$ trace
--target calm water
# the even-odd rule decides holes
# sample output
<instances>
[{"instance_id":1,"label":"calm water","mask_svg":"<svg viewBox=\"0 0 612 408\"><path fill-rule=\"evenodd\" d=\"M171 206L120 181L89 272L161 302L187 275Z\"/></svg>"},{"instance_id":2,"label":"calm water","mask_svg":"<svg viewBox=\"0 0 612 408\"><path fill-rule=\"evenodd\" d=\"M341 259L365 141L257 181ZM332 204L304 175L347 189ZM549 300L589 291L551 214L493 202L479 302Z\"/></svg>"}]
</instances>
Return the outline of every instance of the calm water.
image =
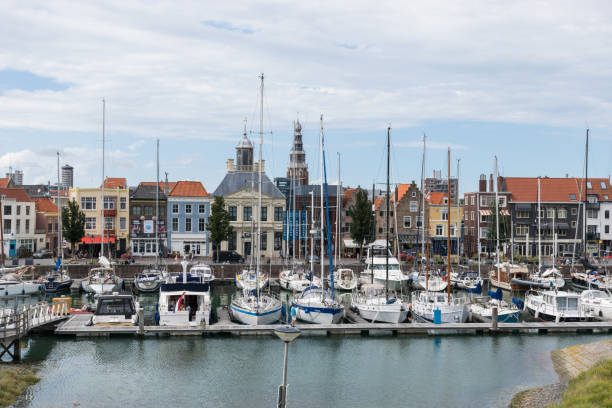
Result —
<instances>
[{"instance_id":1,"label":"calm water","mask_svg":"<svg viewBox=\"0 0 612 408\"><path fill-rule=\"evenodd\" d=\"M290 406L298 407L447 406L459 407L488 406L506 407L515 391L554 382L558 379L550 362L550 351L571 345L600 340L606 336L588 335L559 336L447 337L302 337L290 346L288 374ZM80 407L132 406L232 407L247 404L251 407L274 406L281 376L283 347L281 341L272 337L212 338L198 337L137 339L132 337L91 339L57 338L50 336L36 336L31 339L24 359L40 366L41 381L30 389L16 407L66 407L78 403Z\"/></svg>"}]
</instances>

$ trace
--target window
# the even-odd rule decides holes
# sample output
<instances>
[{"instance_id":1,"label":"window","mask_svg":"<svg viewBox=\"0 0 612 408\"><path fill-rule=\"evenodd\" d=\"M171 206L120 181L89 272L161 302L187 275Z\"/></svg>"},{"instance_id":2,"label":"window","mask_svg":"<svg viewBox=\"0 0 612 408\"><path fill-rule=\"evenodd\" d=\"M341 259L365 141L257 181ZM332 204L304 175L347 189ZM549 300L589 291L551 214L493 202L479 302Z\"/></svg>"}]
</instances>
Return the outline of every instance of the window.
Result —
<instances>
[{"instance_id":1,"label":"window","mask_svg":"<svg viewBox=\"0 0 612 408\"><path fill-rule=\"evenodd\" d=\"M601 181L600 184L602 190L606 190L607 188L606 183L603 181Z\"/></svg>"},{"instance_id":2,"label":"window","mask_svg":"<svg viewBox=\"0 0 612 408\"><path fill-rule=\"evenodd\" d=\"M571 226L572 228L576 228L576 221L571 221Z\"/></svg>"},{"instance_id":3,"label":"window","mask_svg":"<svg viewBox=\"0 0 612 408\"><path fill-rule=\"evenodd\" d=\"M81 209L86 210L95 210L96 208L96 197L82 197L81 200Z\"/></svg>"},{"instance_id":4,"label":"window","mask_svg":"<svg viewBox=\"0 0 612 408\"><path fill-rule=\"evenodd\" d=\"M280 251L282 248L282 232L274 232L274 250L276 251Z\"/></svg>"},{"instance_id":5,"label":"window","mask_svg":"<svg viewBox=\"0 0 612 408\"><path fill-rule=\"evenodd\" d=\"M418 202L414 200L410 201L410 212L414 212L413 213L418 211Z\"/></svg>"},{"instance_id":6,"label":"window","mask_svg":"<svg viewBox=\"0 0 612 408\"><path fill-rule=\"evenodd\" d=\"M567 217L567 209L563 208L559 208L557 211L557 217L560 219L566 219Z\"/></svg>"},{"instance_id":7,"label":"window","mask_svg":"<svg viewBox=\"0 0 612 408\"><path fill-rule=\"evenodd\" d=\"M125 217L121 217L120 220L120 230L125 230L126 228L126 219Z\"/></svg>"},{"instance_id":8,"label":"window","mask_svg":"<svg viewBox=\"0 0 612 408\"><path fill-rule=\"evenodd\" d=\"M172 204L172 213L174 214L178 214L179 212L179 205L177 204Z\"/></svg>"},{"instance_id":9,"label":"window","mask_svg":"<svg viewBox=\"0 0 612 408\"><path fill-rule=\"evenodd\" d=\"M474 221L475 219L475 212L473 211L471 211L471 220Z\"/></svg>"},{"instance_id":10,"label":"window","mask_svg":"<svg viewBox=\"0 0 612 408\"><path fill-rule=\"evenodd\" d=\"M115 199L112 197L104 197L104 210L114 210L115 208Z\"/></svg>"},{"instance_id":11,"label":"window","mask_svg":"<svg viewBox=\"0 0 612 408\"><path fill-rule=\"evenodd\" d=\"M267 221L267 207L262 207L261 210L261 221Z\"/></svg>"},{"instance_id":12,"label":"window","mask_svg":"<svg viewBox=\"0 0 612 408\"><path fill-rule=\"evenodd\" d=\"M475 200L476 196L471 196L471 205L474 206L475 204Z\"/></svg>"},{"instance_id":13,"label":"window","mask_svg":"<svg viewBox=\"0 0 612 408\"><path fill-rule=\"evenodd\" d=\"M179 230L179 219L177 218L172 218L172 232L178 232Z\"/></svg>"},{"instance_id":14,"label":"window","mask_svg":"<svg viewBox=\"0 0 612 408\"><path fill-rule=\"evenodd\" d=\"M417 195L417 194L414 190L411 194L411 197L415 198Z\"/></svg>"},{"instance_id":15,"label":"window","mask_svg":"<svg viewBox=\"0 0 612 408\"><path fill-rule=\"evenodd\" d=\"M455 225L451 224L450 227L451 236L455 236L456 235L455 232Z\"/></svg>"},{"instance_id":16,"label":"window","mask_svg":"<svg viewBox=\"0 0 612 408\"><path fill-rule=\"evenodd\" d=\"M592 219L596 219L598 216L598 210L594 209L587 209L587 218Z\"/></svg>"},{"instance_id":17,"label":"window","mask_svg":"<svg viewBox=\"0 0 612 408\"><path fill-rule=\"evenodd\" d=\"M53 232L53 225L54 224L50 223L48 225L48 232Z\"/></svg>"},{"instance_id":18,"label":"window","mask_svg":"<svg viewBox=\"0 0 612 408\"><path fill-rule=\"evenodd\" d=\"M25 215L28 216L30 215L30 207L31 206L27 205L25 207Z\"/></svg>"},{"instance_id":19,"label":"window","mask_svg":"<svg viewBox=\"0 0 612 408\"><path fill-rule=\"evenodd\" d=\"M95 230L96 228L96 218L94 217L86 217L85 220L85 224L84 229L87 230Z\"/></svg>"},{"instance_id":20,"label":"window","mask_svg":"<svg viewBox=\"0 0 612 408\"><path fill-rule=\"evenodd\" d=\"M545 216L545 211L544 209L540 209L538 212L538 218L544 218Z\"/></svg>"},{"instance_id":21,"label":"window","mask_svg":"<svg viewBox=\"0 0 612 408\"><path fill-rule=\"evenodd\" d=\"M228 250L233 251L237 250L236 249L237 236L237 232L236 231L232 231L230 238L228 242Z\"/></svg>"},{"instance_id":22,"label":"window","mask_svg":"<svg viewBox=\"0 0 612 408\"><path fill-rule=\"evenodd\" d=\"M127 199L124 197L120 197L120 210L126 210L127 206Z\"/></svg>"},{"instance_id":23,"label":"window","mask_svg":"<svg viewBox=\"0 0 612 408\"><path fill-rule=\"evenodd\" d=\"M235 206L230 206L229 205L228 210L230 221L236 221L237 219L237 207Z\"/></svg>"},{"instance_id":24,"label":"window","mask_svg":"<svg viewBox=\"0 0 612 408\"><path fill-rule=\"evenodd\" d=\"M480 222L482 223L486 223L490 221L489 218L492 216L488 215L485 215L481 214L480 217Z\"/></svg>"},{"instance_id":25,"label":"window","mask_svg":"<svg viewBox=\"0 0 612 408\"><path fill-rule=\"evenodd\" d=\"M16 214L17 216L21 215L21 207L20 205L16 205Z\"/></svg>"},{"instance_id":26,"label":"window","mask_svg":"<svg viewBox=\"0 0 612 408\"><path fill-rule=\"evenodd\" d=\"M282 207L275 207L274 210L274 221L282 221L283 217L283 211Z\"/></svg>"},{"instance_id":27,"label":"window","mask_svg":"<svg viewBox=\"0 0 612 408\"><path fill-rule=\"evenodd\" d=\"M141 207L139 206L133 206L132 209L132 215L135 216L140 216L141 214Z\"/></svg>"},{"instance_id":28,"label":"window","mask_svg":"<svg viewBox=\"0 0 612 408\"><path fill-rule=\"evenodd\" d=\"M438 224L435 228L435 235L438 236L442 236L444 230L443 225Z\"/></svg>"},{"instance_id":29,"label":"window","mask_svg":"<svg viewBox=\"0 0 612 408\"><path fill-rule=\"evenodd\" d=\"M5 205L4 208L4 215L11 215L12 211L11 213L11 206L7 205Z\"/></svg>"},{"instance_id":30,"label":"window","mask_svg":"<svg viewBox=\"0 0 612 408\"><path fill-rule=\"evenodd\" d=\"M404 228L411 228L411 216L404 216L403 218L403 222Z\"/></svg>"},{"instance_id":31,"label":"window","mask_svg":"<svg viewBox=\"0 0 612 408\"><path fill-rule=\"evenodd\" d=\"M603 197L605 200L609 200L609 198L608 194L604 194Z\"/></svg>"},{"instance_id":32,"label":"window","mask_svg":"<svg viewBox=\"0 0 612 408\"><path fill-rule=\"evenodd\" d=\"M382 218L384 216L384 212L382 211L380 211L379 214Z\"/></svg>"},{"instance_id":33,"label":"window","mask_svg":"<svg viewBox=\"0 0 612 408\"><path fill-rule=\"evenodd\" d=\"M571 208L571 215L577 215L577 208Z\"/></svg>"},{"instance_id":34,"label":"window","mask_svg":"<svg viewBox=\"0 0 612 408\"><path fill-rule=\"evenodd\" d=\"M198 223L198 232L202 232L206 231L206 223L204 218L199 218Z\"/></svg>"},{"instance_id":35,"label":"window","mask_svg":"<svg viewBox=\"0 0 612 408\"><path fill-rule=\"evenodd\" d=\"M597 203L598 201L598 197L595 195L591 195L587 196L587 201L590 203Z\"/></svg>"},{"instance_id":36,"label":"window","mask_svg":"<svg viewBox=\"0 0 612 408\"><path fill-rule=\"evenodd\" d=\"M609 234L609 225L605 225L604 230L606 234Z\"/></svg>"},{"instance_id":37,"label":"window","mask_svg":"<svg viewBox=\"0 0 612 408\"><path fill-rule=\"evenodd\" d=\"M587 189L592 189L592 185L591 181L587 181Z\"/></svg>"},{"instance_id":38,"label":"window","mask_svg":"<svg viewBox=\"0 0 612 408\"><path fill-rule=\"evenodd\" d=\"M244 206L246 207L243 207L243 221L251 221L252 217L252 207L248 206Z\"/></svg>"},{"instance_id":39,"label":"window","mask_svg":"<svg viewBox=\"0 0 612 408\"><path fill-rule=\"evenodd\" d=\"M105 230L114 230L115 224L115 219L112 217L105 217L104 220L104 226Z\"/></svg>"},{"instance_id":40,"label":"window","mask_svg":"<svg viewBox=\"0 0 612 408\"><path fill-rule=\"evenodd\" d=\"M381 233L383 232L383 229L381 228L380 227L378 232Z\"/></svg>"},{"instance_id":41,"label":"window","mask_svg":"<svg viewBox=\"0 0 612 408\"><path fill-rule=\"evenodd\" d=\"M423 223L423 216L416 216L416 221L417 227L422 227Z\"/></svg>"},{"instance_id":42,"label":"window","mask_svg":"<svg viewBox=\"0 0 612 408\"><path fill-rule=\"evenodd\" d=\"M192 205L190 204L185 204L185 213L187 214L191 214L192 212Z\"/></svg>"},{"instance_id":43,"label":"window","mask_svg":"<svg viewBox=\"0 0 612 408\"><path fill-rule=\"evenodd\" d=\"M191 232L192 230L192 222L191 218L186 218L185 221L185 232Z\"/></svg>"},{"instance_id":44,"label":"window","mask_svg":"<svg viewBox=\"0 0 612 408\"><path fill-rule=\"evenodd\" d=\"M31 220L27 219L25 221L25 233L27 234L31 233L29 232L30 230L30 221ZM26 208L28 208L27 206Z\"/></svg>"},{"instance_id":45,"label":"window","mask_svg":"<svg viewBox=\"0 0 612 408\"><path fill-rule=\"evenodd\" d=\"M546 208L546 217L551 219L555 217L555 209L553 208Z\"/></svg>"},{"instance_id":46,"label":"window","mask_svg":"<svg viewBox=\"0 0 612 408\"><path fill-rule=\"evenodd\" d=\"M516 235L520 236L524 236L528 234L529 230L529 226L527 225L516 225L515 227L515 231Z\"/></svg>"},{"instance_id":47,"label":"window","mask_svg":"<svg viewBox=\"0 0 612 408\"><path fill-rule=\"evenodd\" d=\"M516 218L529 218L530 216L530 212L528 211L524 211L524 210L522 211L517 211L516 214Z\"/></svg>"},{"instance_id":48,"label":"window","mask_svg":"<svg viewBox=\"0 0 612 408\"><path fill-rule=\"evenodd\" d=\"M605 210L604 214L604 218L607 219L609 219L609 210Z\"/></svg>"},{"instance_id":49,"label":"window","mask_svg":"<svg viewBox=\"0 0 612 408\"><path fill-rule=\"evenodd\" d=\"M483 227L481 228L480 229L480 236L481 238L485 238L488 237L488 227ZM486 251L487 250L483 251L486 252Z\"/></svg>"},{"instance_id":50,"label":"window","mask_svg":"<svg viewBox=\"0 0 612 408\"><path fill-rule=\"evenodd\" d=\"M20 234L21 232L20 227L20 225L21 227L20 222L22 220L18 219L16 221L16 234Z\"/></svg>"},{"instance_id":51,"label":"window","mask_svg":"<svg viewBox=\"0 0 612 408\"><path fill-rule=\"evenodd\" d=\"M265 232L261 232L261 237L260 242L261 248L259 248L263 251L266 251L267 249L267 232L263 231Z\"/></svg>"},{"instance_id":52,"label":"window","mask_svg":"<svg viewBox=\"0 0 612 408\"><path fill-rule=\"evenodd\" d=\"M443 209L441 212L441 219L444 220L448 220L448 213L446 209Z\"/></svg>"},{"instance_id":53,"label":"window","mask_svg":"<svg viewBox=\"0 0 612 408\"><path fill-rule=\"evenodd\" d=\"M199 204L198 209L199 214L205 214L206 212L206 208L205 204Z\"/></svg>"},{"instance_id":54,"label":"window","mask_svg":"<svg viewBox=\"0 0 612 408\"><path fill-rule=\"evenodd\" d=\"M575 201L576 201L576 195L574 194L570 194L570 200Z\"/></svg>"},{"instance_id":55,"label":"window","mask_svg":"<svg viewBox=\"0 0 612 408\"><path fill-rule=\"evenodd\" d=\"M5 219L4 222L4 233L6 234L10 234L11 232L11 220L7 219Z\"/></svg>"},{"instance_id":56,"label":"window","mask_svg":"<svg viewBox=\"0 0 612 408\"><path fill-rule=\"evenodd\" d=\"M151 206L145 206L144 209L144 215L147 216L152 216L153 214L153 207Z\"/></svg>"},{"instance_id":57,"label":"window","mask_svg":"<svg viewBox=\"0 0 612 408\"><path fill-rule=\"evenodd\" d=\"M563 237L565 237L567 234L567 230L565 229L560 229L558 232L558 236Z\"/></svg>"}]
</instances>

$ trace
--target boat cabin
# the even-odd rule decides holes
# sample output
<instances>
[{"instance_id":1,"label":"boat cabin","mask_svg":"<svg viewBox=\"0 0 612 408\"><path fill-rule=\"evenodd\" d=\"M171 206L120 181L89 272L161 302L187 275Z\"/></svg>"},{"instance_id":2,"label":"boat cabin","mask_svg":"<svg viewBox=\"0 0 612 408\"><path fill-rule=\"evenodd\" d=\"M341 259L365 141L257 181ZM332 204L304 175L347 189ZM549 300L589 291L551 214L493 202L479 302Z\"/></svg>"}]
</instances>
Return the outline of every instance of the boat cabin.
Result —
<instances>
[{"instance_id":1,"label":"boat cabin","mask_svg":"<svg viewBox=\"0 0 612 408\"><path fill-rule=\"evenodd\" d=\"M91 322L94 325L133 325L137 323L138 319L137 310L139 305L134 300L132 295L114 293L111 295L100 295L97 302L96 309Z\"/></svg>"}]
</instances>

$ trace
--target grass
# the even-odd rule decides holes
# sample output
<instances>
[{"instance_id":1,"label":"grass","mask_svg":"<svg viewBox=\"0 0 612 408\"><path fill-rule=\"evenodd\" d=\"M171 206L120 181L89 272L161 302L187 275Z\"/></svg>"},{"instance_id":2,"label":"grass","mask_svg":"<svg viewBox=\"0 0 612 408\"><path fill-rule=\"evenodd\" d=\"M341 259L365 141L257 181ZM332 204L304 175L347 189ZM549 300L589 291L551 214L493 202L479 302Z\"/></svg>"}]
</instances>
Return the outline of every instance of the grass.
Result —
<instances>
[{"instance_id":1,"label":"grass","mask_svg":"<svg viewBox=\"0 0 612 408\"><path fill-rule=\"evenodd\" d=\"M558 408L566 408L570 407L575 408L612 407L612 360L607 360L580 374L569 382L567 390L564 392L561 404L555 406Z\"/></svg>"},{"instance_id":2,"label":"grass","mask_svg":"<svg viewBox=\"0 0 612 408\"><path fill-rule=\"evenodd\" d=\"M40 379L34 375L34 371L32 369L16 366L0 366L0 407L6 407L14 403L19 395L21 395L27 387L37 383Z\"/></svg>"}]
</instances>

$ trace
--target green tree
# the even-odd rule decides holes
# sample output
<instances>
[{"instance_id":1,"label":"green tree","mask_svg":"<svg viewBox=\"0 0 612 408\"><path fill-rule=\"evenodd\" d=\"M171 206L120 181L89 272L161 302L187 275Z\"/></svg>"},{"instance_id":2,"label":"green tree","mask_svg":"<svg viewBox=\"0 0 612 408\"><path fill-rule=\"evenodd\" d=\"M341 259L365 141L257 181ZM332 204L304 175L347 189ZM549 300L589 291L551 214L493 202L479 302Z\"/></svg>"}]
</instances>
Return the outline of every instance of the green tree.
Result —
<instances>
[{"instance_id":1,"label":"green tree","mask_svg":"<svg viewBox=\"0 0 612 408\"><path fill-rule=\"evenodd\" d=\"M373 241L373 227L372 204L368 199L365 191L360 188L355 192L355 204L350 206L348 212L352 220L350 226L350 235L354 242L359 244L360 250L360 254L362 254L363 245Z\"/></svg>"},{"instance_id":2,"label":"green tree","mask_svg":"<svg viewBox=\"0 0 612 408\"><path fill-rule=\"evenodd\" d=\"M74 254L74 247L75 243L80 242L85 233L84 229L85 223L85 214L80 209L78 203L74 200L70 200L67 207L62 208L62 230L63 236L71 245L71 253Z\"/></svg>"},{"instance_id":3,"label":"green tree","mask_svg":"<svg viewBox=\"0 0 612 408\"><path fill-rule=\"evenodd\" d=\"M213 245L213 253L217 262L219 258L219 253L218 249L221 242L229 240L233 229L230 224L230 217L229 213L225 208L224 197L216 196L211 207L211 212L206 227L210 234L210 240Z\"/></svg>"},{"instance_id":4,"label":"green tree","mask_svg":"<svg viewBox=\"0 0 612 408\"><path fill-rule=\"evenodd\" d=\"M490 214L489 219L489 227L487 237L493 243L493 247L495 247L497 238L496 227L496 213L498 213L499 219L499 234L500 248L500 252L503 253L502 248L504 243L510 240L511 234L511 224L510 215L503 215L501 211L508 211L501 208L496 207L494 202L492 202L489 207Z\"/></svg>"}]
</instances>

